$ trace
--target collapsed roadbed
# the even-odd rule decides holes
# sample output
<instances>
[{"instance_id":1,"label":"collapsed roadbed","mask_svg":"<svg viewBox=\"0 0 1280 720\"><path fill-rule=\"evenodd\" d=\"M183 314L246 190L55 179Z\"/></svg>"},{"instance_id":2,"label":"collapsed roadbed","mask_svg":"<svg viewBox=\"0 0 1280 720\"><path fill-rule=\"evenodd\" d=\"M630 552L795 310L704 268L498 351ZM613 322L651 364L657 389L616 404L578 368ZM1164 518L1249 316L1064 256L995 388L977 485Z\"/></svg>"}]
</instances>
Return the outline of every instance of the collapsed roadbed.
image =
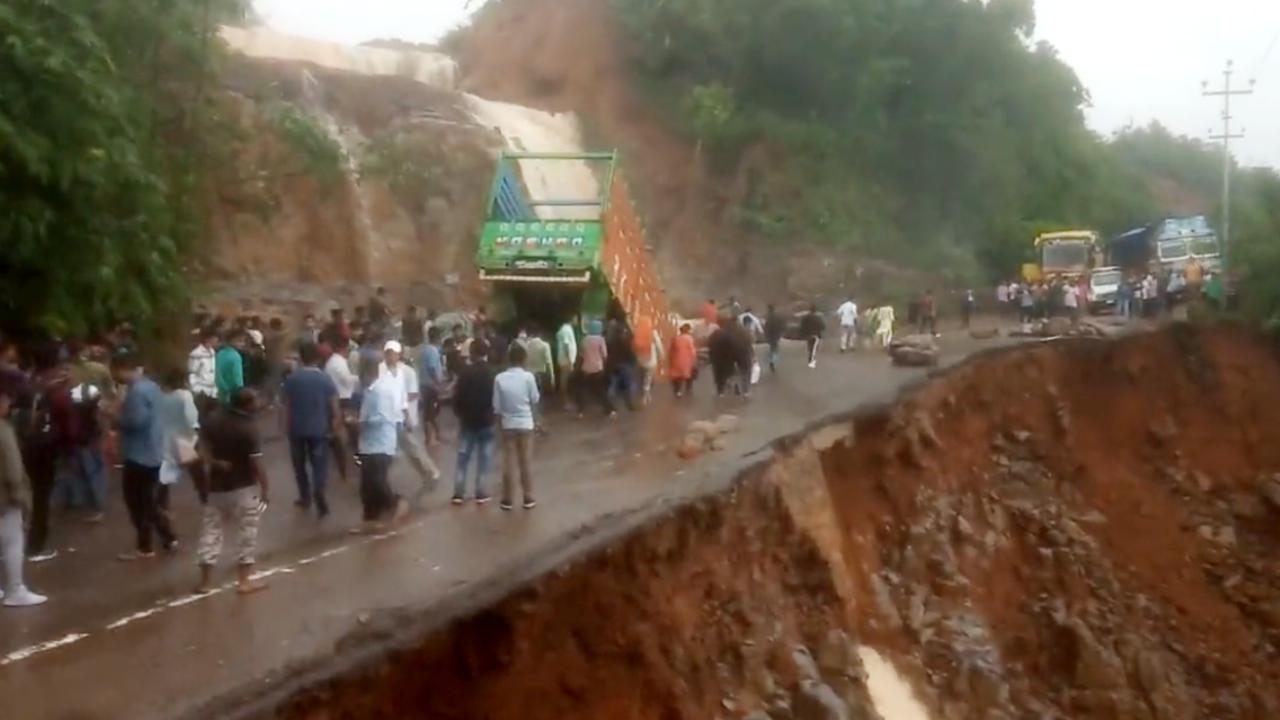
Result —
<instances>
[{"instance_id":1,"label":"collapsed roadbed","mask_svg":"<svg viewBox=\"0 0 1280 720\"><path fill-rule=\"evenodd\" d=\"M844 718L1271 718L1280 716L1280 567L1275 550L1280 546L1280 356L1271 340L1237 327L1176 326L1161 332L1112 341L1074 340L982 354L907 391L897 402L822 421L744 462L735 477L707 483L698 497L675 507L656 505L599 526L595 536L551 552L526 569L527 578L503 578L427 614L377 617L328 658L249 698L217 708L217 717L288 718Z\"/></svg>"}]
</instances>

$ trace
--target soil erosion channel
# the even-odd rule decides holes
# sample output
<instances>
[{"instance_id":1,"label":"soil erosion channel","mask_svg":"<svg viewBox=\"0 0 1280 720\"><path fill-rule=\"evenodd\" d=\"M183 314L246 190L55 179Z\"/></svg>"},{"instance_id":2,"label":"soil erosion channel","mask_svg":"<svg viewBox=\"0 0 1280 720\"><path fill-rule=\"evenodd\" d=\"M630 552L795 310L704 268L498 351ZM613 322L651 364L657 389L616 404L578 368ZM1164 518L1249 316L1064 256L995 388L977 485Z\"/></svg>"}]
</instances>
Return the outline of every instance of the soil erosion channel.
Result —
<instances>
[{"instance_id":1,"label":"soil erosion channel","mask_svg":"<svg viewBox=\"0 0 1280 720\"><path fill-rule=\"evenodd\" d=\"M728 491L684 505L481 611L295 691L257 716L286 718L691 719L982 718L1280 718L1280 474L1280 358L1272 341L1235 327L1179 328L1112 342L1072 342L989 353L910 391L892 407L868 410L776 445L772 456L739 477Z\"/></svg>"}]
</instances>

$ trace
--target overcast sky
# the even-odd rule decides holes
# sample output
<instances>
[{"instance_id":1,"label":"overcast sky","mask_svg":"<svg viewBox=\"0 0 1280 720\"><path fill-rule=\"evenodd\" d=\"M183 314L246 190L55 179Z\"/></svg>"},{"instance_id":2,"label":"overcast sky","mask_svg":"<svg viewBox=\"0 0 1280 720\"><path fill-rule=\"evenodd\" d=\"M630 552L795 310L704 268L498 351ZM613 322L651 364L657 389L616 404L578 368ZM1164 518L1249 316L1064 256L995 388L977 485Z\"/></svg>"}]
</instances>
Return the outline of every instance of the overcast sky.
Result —
<instances>
[{"instance_id":1,"label":"overcast sky","mask_svg":"<svg viewBox=\"0 0 1280 720\"><path fill-rule=\"evenodd\" d=\"M1202 79L1220 86L1225 60L1233 58L1243 87L1252 76L1259 80L1254 96L1235 99L1236 126L1244 128L1248 136L1234 147L1241 163L1280 165L1280 0L1037 0L1038 36L1054 44L1092 93L1094 106L1089 115L1092 126L1106 134L1131 122L1141 125L1155 118L1180 133L1204 137L1210 128L1220 130L1220 102L1200 95ZM423 42L432 40L466 20L468 5L481 5L479 0L255 0L268 24L283 32L348 43L387 37Z\"/></svg>"}]
</instances>

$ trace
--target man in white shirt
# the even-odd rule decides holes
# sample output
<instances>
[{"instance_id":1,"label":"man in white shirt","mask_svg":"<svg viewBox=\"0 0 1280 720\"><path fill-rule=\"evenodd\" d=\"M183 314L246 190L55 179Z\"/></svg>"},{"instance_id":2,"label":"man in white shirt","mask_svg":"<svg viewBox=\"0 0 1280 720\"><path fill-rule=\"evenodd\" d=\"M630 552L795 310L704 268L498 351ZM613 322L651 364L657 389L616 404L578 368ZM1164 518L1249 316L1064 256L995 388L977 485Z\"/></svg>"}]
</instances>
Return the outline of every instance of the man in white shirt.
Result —
<instances>
[{"instance_id":1,"label":"man in white shirt","mask_svg":"<svg viewBox=\"0 0 1280 720\"><path fill-rule=\"evenodd\" d=\"M858 310L857 305L852 298L848 298L843 304L839 306L836 312L840 327L840 352L843 353L856 348L856 330Z\"/></svg>"},{"instance_id":2,"label":"man in white shirt","mask_svg":"<svg viewBox=\"0 0 1280 720\"><path fill-rule=\"evenodd\" d=\"M358 438L358 419L359 408L353 407L352 398L359 383L359 377L351 370L347 357L350 350L344 348L335 348L324 364L324 371L334 383L337 389L341 425L346 429L345 435L335 435L332 440L332 447L335 457L340 478L345 482L348 477L348 456L355 452Z\"/></svg>"},{"instance_id":3,"label":"man in white shirt","mask_svg":"<svg viewBox=\"0 0 1280 720\"><path fill-rule=\"evenodd\" d=\"M397 403L403 418L397 429L398 446L402 447L408 460L422 478L422 486L417 499L431 492L437 487L441 473L423 444L421 436L415 431L418 425L419 383L416 371L406 363L401 362L402 346L398 341L390 340L384 346L384 361L379 365L379 380L398 380L398 398Z\"/></svg>"},{"instance_id":4,"label":"man in white shirt","mask_svg":"<svg viewBox=\"0 0 1280 720\"><path fill-rule=\"evenodd\" d=\"M1079 317L1079 296L1077 287L1073 282L1068 282L1063 287L1063 305L1067 312L1068 317L1075 323Z\"/></svg>"},{"instance_id":5,"label":"man in white shirt","mask_svg":"<svg viewBox=\"0 0 1280 720\"><path fill-rule=\"evenodd\" d=\"M533 489L533 481L529 467L535 425L534 410L540 399L536 377L523 367L527 357L526 348L517 344L510 349L510 367L498 375L494 381L493 408L501 423L503 455L503 495L500 508L509 511L513 509L514 475L518 467L524 498L523 507L530 510L536 506Z\"/></svg>"},{"instance_id":6,"label":"man in white shirt","mask_svg":"<svg viewBox=\"0 0 1280 720\"><path fill-rule=\"evenodd\" d=\"M566 409L569 404L570 383L574 375L578 353L577 339L572 324L566 320L555 334L555 345L554 350L557 369L558 388L561 402Z\"/></svg>"},{"instance_id":7,"label":"man in white shirt","mask_svg":"<svg viewBox=\"0 0 1280 720\"><path fill-rule=\"evenodd\" d=\"M214 346L217 342L217 333L205 329L201 335L200 343L188 355L188 385L197 406L203 416L217 405L217 392L215 370L215 354Z\"/></svg>"}]
</instances>

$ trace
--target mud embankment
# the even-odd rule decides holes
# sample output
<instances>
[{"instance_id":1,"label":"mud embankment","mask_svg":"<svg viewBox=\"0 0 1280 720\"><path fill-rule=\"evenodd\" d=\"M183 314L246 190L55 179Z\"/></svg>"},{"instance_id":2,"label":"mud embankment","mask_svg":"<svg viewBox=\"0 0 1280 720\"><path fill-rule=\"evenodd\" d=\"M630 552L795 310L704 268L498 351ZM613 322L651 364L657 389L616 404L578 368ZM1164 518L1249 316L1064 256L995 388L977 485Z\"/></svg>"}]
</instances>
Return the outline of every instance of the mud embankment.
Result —
<instances>
[{"instance_id":1,"label":"mud embankment","mask_svg":"<svg viewBox=\"0 0 1280 720\"><path fill-rule=\"evenodd\" d=\"M696 501L417 643L300 691L264 716L287 718L556 718L946 719L1051 718L1215 719L1280 717L1280 441L1280 358L1271 342L1234 328L1179 329L1115 342L1079 342L1003 352L960 366L894 404L776 446L774 457L743 475L729 492Z\"/></svg>"}]
</instances>

